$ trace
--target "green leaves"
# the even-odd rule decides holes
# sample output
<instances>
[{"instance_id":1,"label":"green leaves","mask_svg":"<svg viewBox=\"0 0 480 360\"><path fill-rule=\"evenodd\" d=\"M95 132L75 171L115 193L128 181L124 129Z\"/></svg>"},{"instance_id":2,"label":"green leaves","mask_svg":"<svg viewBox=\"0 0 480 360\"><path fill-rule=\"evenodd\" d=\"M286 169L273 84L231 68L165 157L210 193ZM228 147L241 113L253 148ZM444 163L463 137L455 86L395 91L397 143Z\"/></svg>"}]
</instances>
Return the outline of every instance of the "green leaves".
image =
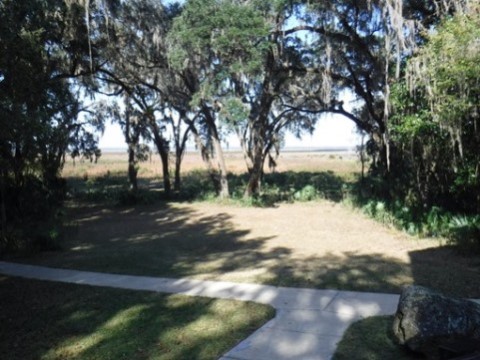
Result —
<instances>
[{"instance_id":1,"label":"green leaves","mask_svg":"<svg viewBox=\"0 0 480 360\"><path fill-rule=\"evenodd\" d=\"M220 112L221 117L223 118L226 123L232 126L236 126L246 121L249 115L249 110L241 100L235 97L227 97L223 102L223 106Z\"/></svg>"},{"instance_id":2,"label":"green leaves","mask_svg":"<svg viewBox=\"0 0 480 360\"><path fill-rule=\"evenodd\" d=\"M172 30L168 36L169 48L169 58L171 65L177 69L181 69L187 66L217 72L221 69L227 72L242 72L251 73L259 70L265 50L265 38L268 34L269 29L259 11L246 4L240 4L231 0L191 0L186 3L185 8L181 15L174 20Z\"/></svg>"},{"instance_id":3,"label":"green leaves","mask_svg":"<svg viewBox=\"0 0 480 360\"><path fill-rule=\"evenodd\" d=\"M478 108L478 103L480 76L480 15L473 9L470 13L457 15L450 19L445 20L438 29L428 37L429 42L420 50L419 54L410 61L409 68L409 74L413 81L412 88L424 88L431 106L432 114L438 117L439 121L448 124L454 123L471 113L474 107Z\"/></svg>"},{"instance_id":4,"label":"green leaves","mask_svg":"<svg viewBox=\"0 0 480 360\"><path fill-rule=\"evenodd\" d=\"M480 102L480 7L472 5L470 12L457 14L443 21L426 36L426 44L407 62L406 79L392 86L392 104L394 112L389 121L389 130L395 147L398 151L398 171L405 179L396 192L405 192L413 190L417 196L416 204L426 209L430 206L438 206L454 213L474 213L479 211L480 187L480 180L478 176L480 169Z\"/></svg>"}]
</instances>

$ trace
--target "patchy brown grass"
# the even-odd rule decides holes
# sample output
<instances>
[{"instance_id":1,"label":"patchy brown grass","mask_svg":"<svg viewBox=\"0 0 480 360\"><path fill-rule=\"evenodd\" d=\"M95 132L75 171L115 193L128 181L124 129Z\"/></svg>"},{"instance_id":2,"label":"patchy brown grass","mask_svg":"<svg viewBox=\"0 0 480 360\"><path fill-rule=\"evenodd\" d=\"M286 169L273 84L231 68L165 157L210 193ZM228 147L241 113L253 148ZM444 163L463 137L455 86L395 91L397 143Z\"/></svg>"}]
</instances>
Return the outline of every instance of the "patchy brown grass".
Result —
<instances>
[{"instance_id":1,"label":"patchy brown grass","mask_svg":"<svg viewBox=\"0 0 480 360\"><path fill-rule=\"evenodd\" d=\"M439 247L438 241L430 239L418 240L394 229L387 228L357 212L333 202L322 201L309 203L285 204L269 208L258 208L210 203L172 203L131 208L108 208L92 205L72 206L69 211L75 225L63 243L65 251L40 254L33 258L20 260L49 266L119 273L263 283L285 286L327 288L398 293L405 286L413 283L430 287L459 296L479 297L480 275L477 258L462 257L448 248Z\"/></svg>"},{"instance_id":2,"label":"patchy brown grass","mask_svg":"<svg viewBox=\"0 0 480 360\"><path fill-rule=\"evenodd\" d=\"M480 262L478 258L458 255L452 248L442 247L436 239L419 239L378 223L340 203L319 201L308 203L281 204L268 208L243 207L234 204L204 203L163 203L155 205L119 208L85 203L71 203L67 209L72 226L63 243L62 253L42 253L33 258L16 260L52 266L108 272L251 282L289 286L341 289L399 293L404 286L416 283L458 296L480 297ZM354 155L315 153L284 153L279 160L277 170L314 171L330 171L346 179L361 168ZM96 164L66 164L64 176L77 176L83 172L90 176L104 175L108 170L112 173L126 168L126 157L121 154L107 154ZM241 153L227 153L227 163L231 172L244 171ZM147 179L158 176L158 160L141 164L140 176ZM189 153L184 160L184 171L204 167L198 154Z\"/></svg>"}]
</instances>

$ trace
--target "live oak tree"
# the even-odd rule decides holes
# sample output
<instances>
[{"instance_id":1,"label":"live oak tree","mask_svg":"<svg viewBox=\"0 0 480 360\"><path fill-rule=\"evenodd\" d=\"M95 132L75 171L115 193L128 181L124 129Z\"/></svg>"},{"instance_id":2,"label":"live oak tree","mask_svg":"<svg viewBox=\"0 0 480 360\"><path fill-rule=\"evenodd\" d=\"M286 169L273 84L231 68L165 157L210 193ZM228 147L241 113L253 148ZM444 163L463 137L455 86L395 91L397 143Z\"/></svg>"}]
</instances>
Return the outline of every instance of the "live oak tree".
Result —
<instances>
[{"instance_id":1,"label":"live oak tree","mask_svg":"<svg viewBox=\"0 0 480 360\"><path fill-rule=\"evenodd\" d=\"M194 99L197 104L215 104L224 123L238 135L245 157L250 177L245 192L246 196L259 194L265 159L274 160L270 154L278 149L287 128L311 130L319 114L328 112L345 116L371 137L372 148L379 152L379 163L388 173L392 159L389 130L391 83L398 79L404 58L413 52L421 40L420 29L430 25L442 14L456 9L455 2L434 2L424 5L402 0L371 0L367 1L341 0L329 2L295 1L233 1L193 0L187 2L182 13L175 21L169 36L171 40L170 60L174 67L183 69L194 66L200 70L199 86ZM346 111L340 95L347 91L355 95L357 103L353 111Z\"/></svg>"},{"instance_id":2,"label":"live oak tree","mask_svg":"<svg viewBox=\"0 0 480 360\"><path fill-rule=\"evenodd\" d=\"M285 129L290 126L299 128L304 127L311 129L314 119L311 115L301 114L302 105L308 100L303 96L300 83L305 79L307 72L302 63L304 52L301 46L302 40L292 35L296 31L284 33L287 20L292 16L295 7L287 1L266 2L256 1L204 1L195 0L187 2L181 16L176 19L170 35L172 65L179 70L194 66L200 70L200 83L192 103L200 108L214 109L227 127L231 128L238 135L244 154L249 174L249 179L245 192L245 196L259 195L264 165L271 152L279 148Z\"/></svg>"}]
</instances>

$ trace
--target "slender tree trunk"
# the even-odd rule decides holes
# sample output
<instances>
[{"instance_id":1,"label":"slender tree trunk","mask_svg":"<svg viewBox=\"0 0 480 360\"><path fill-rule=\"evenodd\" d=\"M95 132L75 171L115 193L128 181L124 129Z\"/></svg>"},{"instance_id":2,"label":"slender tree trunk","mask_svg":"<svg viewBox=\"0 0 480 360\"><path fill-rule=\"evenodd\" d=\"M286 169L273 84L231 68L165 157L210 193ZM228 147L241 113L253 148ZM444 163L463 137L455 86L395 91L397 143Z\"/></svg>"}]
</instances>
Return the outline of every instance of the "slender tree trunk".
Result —
<instances>
[{"instance_id":1,"label":"slender tree trunk","mask_svg":"<svg viewBox=\"0 0 480 360\"><path fill-rule=\"evenodd\" d=\"M136 164L135 155L134 145L130 142L128 145L128 174L130 185L130 189L135 192L137 192L138 188L138 184L137 177L138 172Z\"/></svg>"},{"instance_id":2,"label":"slender tree trunk","mask_svg":"<svg viewBox=\"0 0 480 360\"><path fill-rule=\"evenodd\" d=\"M227 175L227 170L223 152L220 141L215 135L213 138L213 142L218 163L220 171L220 183L219 196L222 200L230 197L228 180Z\"/></svg>"},{"instance_id":3,"label":"slender tree trunk","mask_svg":"<svg viewBox=\"0 0 480 360\"><path fill-rule=\"evenodd\" d=\"M159 152L160 158L161 156L164 187L165 194L167 197L170 196L171 192L171 183L169 171L169 154L168 147L164 142L166 141L163 139L158 143L157 141L157 148Z\"/></svg>"},{"instance_id":4,"label":"slender tree trunk","mask_svg":"<svg viewBox=\"0 0 480 360\"><path fill-rule=\"evenodd\" d=\"M243 156L249 172L253 168L253 164L251 160L251 154L249 153L249 149L247 148L247 144L245 140L245 136L242 133L240 129L236 129L237 136L242 150Z\"/></svg>"},{"instance_id":5,"label":"slender tree trunk","mask_svg":"<svg viewBox=\"0 0 480 360\"><path fill-rule=\"evenodd\" d=\"M130 190L135 192L138 190L137 173L135 158L135 140L132 135L131 132L132 125L130 121L130 114L128 100L126 97L125 102L127 107L125 115L125 128L124 133L126 142L128 146L128 177L130 185Z\"/></svg>"},{"instance_id":6,"label":"slender tree trunk","mask_svg":"<svg viewBox=\"0 0 480 360\"><path fill-rule=\"evenodd\" d=\"M185 142L179 147L177 147L176 152L175 162L174 181L174 187L175 191L180 191L181 189L181 167L185 151L186 143L186 139Z\"/></svg>"},{"instance_id":7,"label":"slender tree trunk","mask_svg":"<svg viewBox=\"0 0 480 360\"><path fill-rule=\"evenodd\" d=\"M154 117L153 116L149 118L150 123L150 127L154 136L154 142L162 162L162 168L164 188L164 192L167 197L171 195L171 183L169 171L169 148L168 143L162 136L159 128Z\"/></svg>"},{"instance_id":8,"label":"slender tree trunk","mask_svg":"<svg viewBox=\"0 0 480 360\"><path fill-rule=\"evenodd\" d=\"M184 114L180 114L179 121L177 125L176 144L175 170L174 177L174 187L175 191L181 191L181 167L186 148L186 144L188 139L188 136L191 130L191 127L188 127L186 131L185 131L181 137L180 132L181 122L183 121L188 124L188 121L185 121L186 115Z\"/></svg>"},{"instance_id":9,"label":"slender tree trunk","mask_svg":"<svg viewBox=\"0 0 480 360\"><path fill-rule=\"evenodd\" d=\"M178 192L181 190L181 165L182 159L179 155L177 152L175 160L174 180L174 190Z\"/></svg>"}]
</instances>

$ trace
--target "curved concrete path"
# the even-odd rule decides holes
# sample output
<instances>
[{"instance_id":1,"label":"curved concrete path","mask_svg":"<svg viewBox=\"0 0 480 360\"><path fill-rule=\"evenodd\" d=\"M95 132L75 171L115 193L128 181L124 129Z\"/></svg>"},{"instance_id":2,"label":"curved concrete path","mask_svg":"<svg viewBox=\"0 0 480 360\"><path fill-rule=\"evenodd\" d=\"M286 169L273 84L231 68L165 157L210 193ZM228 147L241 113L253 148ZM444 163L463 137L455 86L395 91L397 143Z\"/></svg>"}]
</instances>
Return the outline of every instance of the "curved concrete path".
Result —
<instances>
[{"instance_id":1,"label":"curved concrete path","mask_svg":"<svg viewBox=\"0 0 480 360\"><path fill-rule=\"evenodd\" d=\"M13 276L70 283L138 290L145 290L166 293L172 293L195 296L252 301L273 306L276 310L276 316L246 339L225 354L220 360L280 360L284 359L315 360L331 359L337 344L350 324L364 317L393 314L397 306L399 295L328 290L289 288L252 284L195 280L189 279L175 279L111 274L59 269L4 262L0 262L0 273Z\"/></svg>"}]
</instances>

